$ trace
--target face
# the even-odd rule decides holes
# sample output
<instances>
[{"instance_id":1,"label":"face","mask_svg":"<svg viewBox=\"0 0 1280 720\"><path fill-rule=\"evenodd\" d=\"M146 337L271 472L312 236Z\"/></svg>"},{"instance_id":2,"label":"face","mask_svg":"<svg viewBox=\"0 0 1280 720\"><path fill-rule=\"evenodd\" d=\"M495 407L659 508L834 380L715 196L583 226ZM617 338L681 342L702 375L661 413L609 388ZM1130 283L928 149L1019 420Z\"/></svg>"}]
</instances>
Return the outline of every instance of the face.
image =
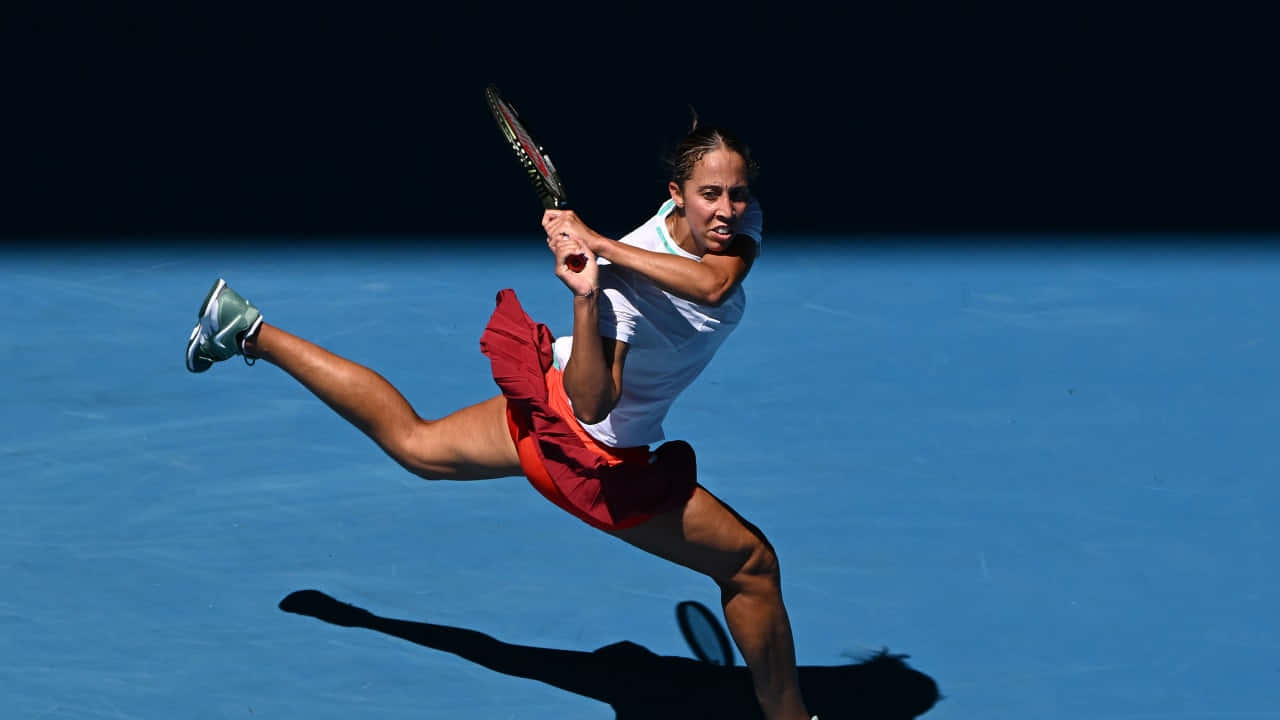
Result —
<instances>
[{"instance_id":1,"label":"face","mask_svg":"<svg viewBox=\"0 0 1280 720\"><path fill-rule=\"evenodd\" d=\"M706 153L694 167L691 177L681 186L670 183L671 196L679 206L683 206L685 217L696 249L686 248L699 255L726 250L733 240L739 220L745 211L750 199L745 161L738 153L722 147Z\"/></svg>"}]
</instances>

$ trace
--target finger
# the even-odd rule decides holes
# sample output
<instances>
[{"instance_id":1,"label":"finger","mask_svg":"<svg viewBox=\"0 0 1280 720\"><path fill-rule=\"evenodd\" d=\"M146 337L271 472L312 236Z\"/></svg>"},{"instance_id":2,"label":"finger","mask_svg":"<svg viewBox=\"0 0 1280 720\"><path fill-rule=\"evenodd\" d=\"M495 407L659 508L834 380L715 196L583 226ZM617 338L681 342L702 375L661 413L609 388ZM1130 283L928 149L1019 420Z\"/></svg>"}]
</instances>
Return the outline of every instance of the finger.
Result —
<instances>
[{"instance_id":1,"label":"finger","mask_svg":"<svg viewBox=\"0 0 1280 720\"><path fill-rule=\"evenodd\" d=\"M562 233L561 238L562 244L570 254L584 254L587 250L585 244L578 239L569 235L568 233Z\"/></svg>"},{"instance_id":2,"label":"finger","mask_svg":"<svg viewBox=\"0 0 1280 720\"><path fill-rule=\"evenodd\" d=\"M579 252L579 248L576 242L566 235L561 236L556 236L549 239L549 244L554 254L558 257L562 257Z\"/></svg>"}]
</instances>

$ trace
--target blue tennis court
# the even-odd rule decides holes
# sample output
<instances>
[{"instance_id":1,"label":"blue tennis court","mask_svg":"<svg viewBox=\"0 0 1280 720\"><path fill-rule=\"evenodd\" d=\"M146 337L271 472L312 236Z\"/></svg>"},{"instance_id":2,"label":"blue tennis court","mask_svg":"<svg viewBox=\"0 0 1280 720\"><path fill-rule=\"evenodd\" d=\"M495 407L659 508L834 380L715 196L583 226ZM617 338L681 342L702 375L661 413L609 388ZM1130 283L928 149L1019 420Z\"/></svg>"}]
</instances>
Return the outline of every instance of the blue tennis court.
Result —
<instances>
[{"instance_id":1,"label":"blue tennis court","mask_svg":"<svg viewBox=\"0 0 1280 720\"><path fill-rule=\"evenodd\" d=\"M415 244L246 242L230 253L187 241L0 251L3 393L0 445L0 705L11 718L712 718L737 682L703 675L674 622L674 605L688 599L719 609L712 583L597 532L543 500L522 478L448 484L414 478L277 368L231 360L197 377L182 364L187 335L208 285L222 275L278 325L381 372L427 417L497 394L477 342L499 288L514 287L531 316L565 333L570 305L538 237ZM935 681L943 695L928 719L1275 718L1280 666L1278 537L1280 255L1260 244L1031 242L818 241L772 236L747 282L747 318L700 380L677 402L665 428L697 448L701 482L764 530L778 549L800 664L814 674L886 648ZM378 628L348 627L279 608L287 596L307 589L356 607L378 616ZM849 714L865 711L850 683Z\"/></svg>"}]
</instances>

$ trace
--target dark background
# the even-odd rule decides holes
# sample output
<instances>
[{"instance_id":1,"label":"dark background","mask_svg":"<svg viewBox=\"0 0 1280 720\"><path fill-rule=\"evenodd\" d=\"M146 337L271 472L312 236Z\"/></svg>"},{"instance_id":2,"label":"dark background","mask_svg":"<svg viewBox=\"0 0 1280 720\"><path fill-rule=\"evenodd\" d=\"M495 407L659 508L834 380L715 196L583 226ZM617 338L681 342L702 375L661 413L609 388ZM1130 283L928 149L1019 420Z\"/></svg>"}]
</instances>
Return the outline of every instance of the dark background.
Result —
<instances>
[{"instance_id":1,"label":"dark background","mask_svg":"<svg viewBox=\"0 0 1280 720\"><path fill-rule=\"evenodd\" d=\"M844 236L860 233L1259 233L1280 228L1276 202L1276 45L1268 18L1228 8L1175 8L943 9L900 3L875 11L775 5L688 4L427 7L217 4L53 3L6 9L3 234L46 238L145 238L188 234L413 236L536 232L540 207L486 111L481 90L495 82L518 108L561 169L574 206L601 231L621 232L643 220L666 194L661 157L689 126L691 105L705 121L731 127L751 144L763 171L757 184L770 232Z\"/></svg>"}]
</instances>

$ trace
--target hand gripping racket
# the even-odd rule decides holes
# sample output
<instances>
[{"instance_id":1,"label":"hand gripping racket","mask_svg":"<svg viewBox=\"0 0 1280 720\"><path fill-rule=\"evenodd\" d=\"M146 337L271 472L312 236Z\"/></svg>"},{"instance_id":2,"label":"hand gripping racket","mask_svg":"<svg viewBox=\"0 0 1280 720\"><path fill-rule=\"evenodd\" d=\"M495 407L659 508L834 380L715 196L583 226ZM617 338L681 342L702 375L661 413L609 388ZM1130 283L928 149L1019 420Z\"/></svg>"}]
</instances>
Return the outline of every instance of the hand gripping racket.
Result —
<instances>
[{"instance_id":1,"label":"hand gripping racket","mask_svg":"<svg viewBox=\"0 0 1280 720\"><path fill-rule=\"evenodd\" d=\"M524 169L545 209L564 209L568 207L567 197L559 175L546 152L533 138L513 107L503 98L497 88L491 85L485 91L488 106L500 129L513 149L519 162ZM581 272L587 262L584 255L571 255L565 261L573 272Z\"/></svg>"}]
</instances>

